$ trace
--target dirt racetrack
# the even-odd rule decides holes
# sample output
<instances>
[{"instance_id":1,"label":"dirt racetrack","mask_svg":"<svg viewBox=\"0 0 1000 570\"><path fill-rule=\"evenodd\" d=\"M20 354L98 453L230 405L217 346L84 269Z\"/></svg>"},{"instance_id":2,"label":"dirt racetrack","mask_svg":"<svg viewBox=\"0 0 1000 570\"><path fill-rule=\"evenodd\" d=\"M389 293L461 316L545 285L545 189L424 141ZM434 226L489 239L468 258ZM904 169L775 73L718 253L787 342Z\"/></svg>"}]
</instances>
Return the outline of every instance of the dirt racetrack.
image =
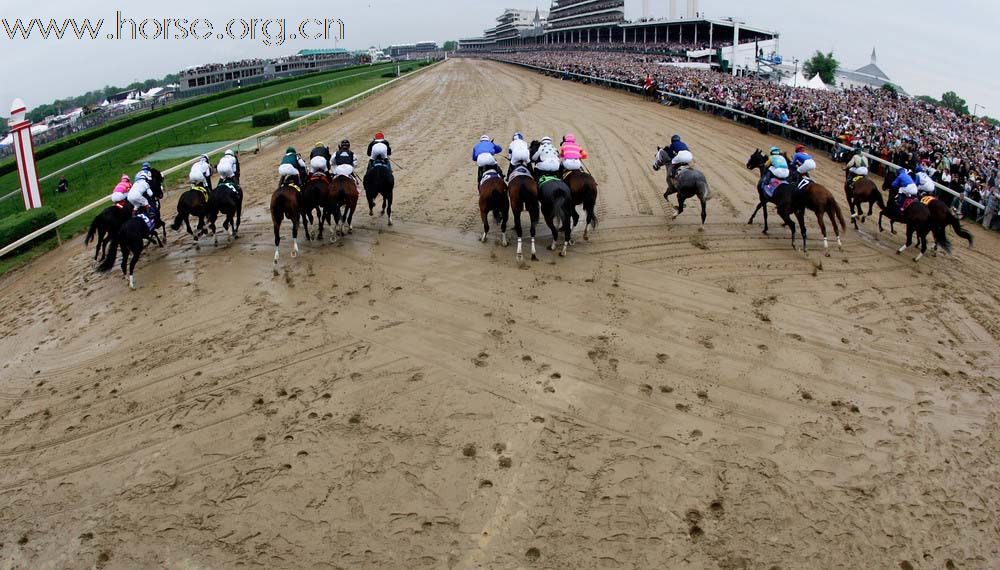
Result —
<instances>
[{"instance_id":1,"label":"dirt racetrack","mask_svg":"<svg viewBox=\"0 0 1000 570\"><path fill-rule=\"evenodd\" d=\"M757 199L744 164L752 149L780 142L719 118L646 103L623 93L559 81L500 64L453 60L430 69L242 163L248 205L242 240L196 250L190 238L172 232L167 250L151 250L138 267L138 292L131 293L118 275L95 275L90 251L77 239L0 282L0 568L762 568L995 568L1000 566L1000 427L996 407L1000 390L1000 246L995 236L976 230L976 250L956 241L955 255L914 262L895 253L902 236L878 235L872 221L846 234L844 251L821 257L815 218L807 218L814 249L808 258L794 251L774 215L771 238L745 223ZM520 270L512 248L480 243L470 146L485 132L504 142L515 129L536 138L574 132L592 157L588 163L601 185L599 232L558 259L543 250L540 261ZM273 272L268 200L285 142L307 152L314 141L350 138L360 148L376 129L386 131L399 161L395 227L359 210L355 233L339 245L303 243L302 257L291 259L288 224L278 272ZM653 151L675 131L684 134L715 191L703 232L695 208L671 222L661 174L650 171ZM821 157L819 178L843 200L838 167Z\"/></svg>"}]
</instances>

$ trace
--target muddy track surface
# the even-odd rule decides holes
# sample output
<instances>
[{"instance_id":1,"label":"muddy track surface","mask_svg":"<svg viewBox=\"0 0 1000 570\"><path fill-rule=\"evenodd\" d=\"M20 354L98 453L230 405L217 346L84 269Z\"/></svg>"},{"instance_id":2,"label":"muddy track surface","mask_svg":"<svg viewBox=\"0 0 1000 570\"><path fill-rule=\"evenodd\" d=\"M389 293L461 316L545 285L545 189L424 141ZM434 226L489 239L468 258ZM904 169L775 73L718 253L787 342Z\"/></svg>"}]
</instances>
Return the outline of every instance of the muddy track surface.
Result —
<instances>
[{"instance_id":1,"label":"muddy track surface","mask_svg":"<svg viewBox=\"0 0 1000 570\"><path fill-rule=\"evenodd\" d=\"M895 253L903 238L878 231L872 220L844 234L844 248L824 258L814 217L807 217L812 253L796 253L772 209L770 237L745 223L755 205L754 175L743 167L752 150L783 142L713 116L649 104L627 94L560 81L496 63L449 61L242 161L247 204L241 239L216 245L172 232L167 249L151 249L138 266L138 291L130 293L119 275L94 274L91 252L76 239L0 283L0 568L762 568L995 568L1000 562L998 531L1000 250L996 237L976 230L976 250L955 241L955 255L913 260ZM587 163L600 185L599 230L561 259L548 253L549 231L539 227L540 261L520 266L494 234L482 245L469 147L485 132L503 142L517 129L535 138L574 132L592 157ZM378 129L390 136L398 163L394 227L360 207L352 234L336 243L301 240L302 255L294 260L286 222L281 262L274 267L268 200L286 143L306 153L315 140L364 142ZM700 227L697 206L672 221L662 175L650 169L655 146L684 133L713 189L707 226ZM838 166L820 157L820 182L832 188L846 214Z\"/></svg>"}]
</instances>

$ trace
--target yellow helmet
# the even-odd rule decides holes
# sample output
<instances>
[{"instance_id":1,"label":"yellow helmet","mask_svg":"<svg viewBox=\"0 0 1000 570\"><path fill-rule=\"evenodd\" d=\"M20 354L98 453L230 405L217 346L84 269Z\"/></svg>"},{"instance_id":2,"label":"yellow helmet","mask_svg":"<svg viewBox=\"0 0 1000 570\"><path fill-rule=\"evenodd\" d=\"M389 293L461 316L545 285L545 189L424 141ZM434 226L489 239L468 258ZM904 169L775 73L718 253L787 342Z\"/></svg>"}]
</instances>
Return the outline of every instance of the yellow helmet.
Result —
<instances>
[{"instance_id":1,"label":"yellow helmet","mask_svg":"<svg viewBox=\"0 0 1000 570\"><path fill-rule=\"evenodd\" d=\"M324 143L320 141L315 143L315 147L326 147L325 143Z\"/></svg>"}]
</instances>

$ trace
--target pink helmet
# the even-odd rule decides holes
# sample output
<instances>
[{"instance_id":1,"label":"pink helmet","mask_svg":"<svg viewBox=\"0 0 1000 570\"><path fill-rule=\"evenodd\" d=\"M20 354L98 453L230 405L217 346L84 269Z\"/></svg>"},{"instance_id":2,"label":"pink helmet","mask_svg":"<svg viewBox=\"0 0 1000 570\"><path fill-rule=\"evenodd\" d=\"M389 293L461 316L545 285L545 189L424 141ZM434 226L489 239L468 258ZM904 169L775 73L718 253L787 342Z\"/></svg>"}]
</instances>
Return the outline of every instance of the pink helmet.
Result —
<instances>
[{"instance_id":1,"label":"pink helmet","mask_svg":"<svg viewBox=\"0 0 1000 570\"><path fill-rule=\"evenodd\" d=\"M567 142L571 143L575 143L576 141L575 135L571 133L569 133L565 135L564 140Z\"/></svg>"},{"instance_id":2,"label":"pink helmet","mask_svg":"<svg viewBox=\"0 0 1000 570\"><path fill-rule=\"evenodd\" d=\"M131 181L129 176L127 174L123 174L121 180L121 182L129 182Z\"/></svg>"}]
</instances>

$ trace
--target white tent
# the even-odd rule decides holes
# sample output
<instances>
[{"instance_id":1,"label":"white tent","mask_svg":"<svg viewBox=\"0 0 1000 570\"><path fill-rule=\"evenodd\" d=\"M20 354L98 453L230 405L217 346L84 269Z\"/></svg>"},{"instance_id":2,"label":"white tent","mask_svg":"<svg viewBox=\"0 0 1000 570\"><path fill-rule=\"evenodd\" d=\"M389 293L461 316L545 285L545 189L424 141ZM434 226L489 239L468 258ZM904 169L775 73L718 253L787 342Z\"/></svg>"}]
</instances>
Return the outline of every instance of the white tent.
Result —
<instances>
[{"instance_id":1,"label":"white tent","mask_svg":"<svg viewBox=\"0 0 1000 570\"><path fill-rule=\"evenodd\" d=\"M791 77L787 77L780 82L784 85L795 87L808 87L808 81L805 77L801 71L798 71L795 76Z\"/></svg>"},{"instance_id":2,"label":"white tent","mask_svg":"<svg viewBox=\"0 0 1000 570\"><path fill-rule=\"evenodd\" d=\"M806 86L811 89L823 91L827 91L828 89L827 85L824 83L819 74L817 74L810 80Z\"/></svg>"}]
</instances>

